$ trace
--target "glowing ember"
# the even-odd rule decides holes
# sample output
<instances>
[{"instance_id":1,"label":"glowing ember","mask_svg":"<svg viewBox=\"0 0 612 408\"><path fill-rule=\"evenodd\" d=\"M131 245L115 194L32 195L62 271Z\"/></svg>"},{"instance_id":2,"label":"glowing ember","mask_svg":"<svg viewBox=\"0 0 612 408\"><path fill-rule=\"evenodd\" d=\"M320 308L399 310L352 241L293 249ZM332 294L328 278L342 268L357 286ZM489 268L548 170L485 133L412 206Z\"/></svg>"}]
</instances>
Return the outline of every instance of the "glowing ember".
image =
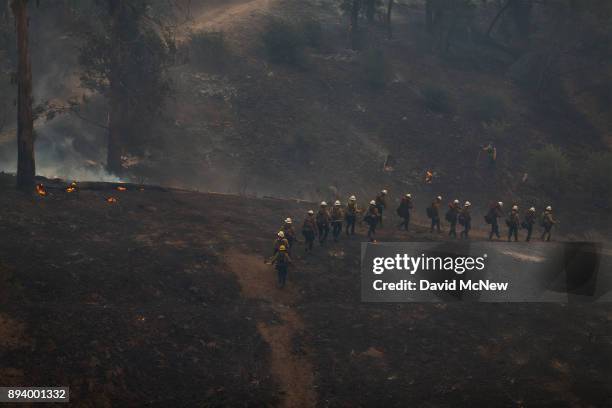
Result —
<instances>
[{"instance_id":1,"label":"glowing ember","mask_svg":"<svg viewBox=\"0 0 612 408\"><path fill-rule=\"evenodd\" d=\"M43 184L37 184L35 188L38 195L44 197L48 195L47 191Z\"/></svg>"},{"instance_id":2,"label":"glowing ember","mask_svg":"<svg viewBox=\"0 0 612 408\"><path fill-rule=\"evenodd\" d=\"M67 187L65 191L68 193L71 193L76 191L77 187L77 183L74 181Z\"/></svg>"},{"instance_id":3,"label":"glowing ember","mask_svg":"<svg viewBox=\"0 0 612 408\"><path fill-rule=\"evenodd\" d=\"M110 197L106 198L107 203L114 204L112 203L116 203L119 201L114 197Z\"/></svg>"},{"instance_id":4,"label":"glowing ember","mask_svg":"<svg viewBox=\"0 0 612 408\"><path fill-rule=\"evenodd\" d=\"M434 174L433 173L431 170L427 170L426 173L425 178L425 182L426 184L430 184L432 183Z\"/></svg>"},{"instance_id":5,"label":"glowing ember","mask_svg":"<svg viewBox=\"0 0 612 408\"><path fill-rule=\"evenodd\" d=\"M115 188L119 191L125 191L128 189L124 186L120 186L122 185L116 187L118 188Z\"/></svg>"}]
</instances>

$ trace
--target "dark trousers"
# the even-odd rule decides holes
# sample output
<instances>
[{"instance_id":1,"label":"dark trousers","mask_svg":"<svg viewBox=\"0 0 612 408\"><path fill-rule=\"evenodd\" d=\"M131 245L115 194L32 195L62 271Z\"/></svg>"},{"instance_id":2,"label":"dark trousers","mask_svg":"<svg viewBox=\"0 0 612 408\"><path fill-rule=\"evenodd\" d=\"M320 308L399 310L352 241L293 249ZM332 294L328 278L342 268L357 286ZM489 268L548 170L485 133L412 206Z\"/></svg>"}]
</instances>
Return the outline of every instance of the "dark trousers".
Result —
<instances>
[{"instance_id":1,"label":"dark trousers","mask_svg":"<svg viewBox=\"0 0 612 408\"><path fill-rule=\"evenodd\" d=\"M526 242L529 242L531 238L533 230L533 225L528 225L526 228L527 231Z\"/></svg>"},{"instance_id":2,"label":"dark trousers","mask_svg":"<svg viewBox=\"0 0 612 408\"><path fill-rule=\"evenodd\" d=\"M551 234L552 226L544 226L544 231L541 238L543 240L550 241L551 239Z\"/></svg>"},{"instance_id":3,"label":"dark trousers","mask_svg":"<svg viewBox=\"0 0 612 408\"><path fill-rule=\"evenodd\" d=\"M348 215L350 216L346 216L346 235L354 235L355 231L356 216L352 215Z\"/></svg>"},{"instance_id":4,"label":"dark trousers","mask_svg":"<svg viewBox=\"0 0 612 408\"><path fill-rule=\"evenodd\" d=\"M314 231L306 230L302 232L305 240L305 248L307 252L312 251L313 247L313 243L315 238L315 234Z\"/></svg>"},{"instance_id":5,"label":"dark trousers","mask_svg":"<svg viewBox=\"0 0 612 408\"><path fill-rule=\"evenodd\" d=\"M382 228L383 224L383 213L384 207L382 206L376 206L377 209L379 214L378 221L378 223Z\"/></svg>"},{"instance_id":6,"label":"dark trousers","mask_svg":"<svg viewBox=\"0 0 612 408\"><path fill-rule=\"evenodd\" d=\"M500 238L499 225L496 219L495 221L491 223L491 231L489 237L490 241L492 239L494 235L498 238Z\"/></svg>"},{"instance_id":7,"label":"dark trousers","mask_svg":"<svg viewBox=\"0 0 612 408\"><path fill-rule=\"evenodd\" d=\"M332 222L332 232L334 240L334 241L338 241L338 239L342 231L342 222L338 221L334 222Z\"/></svg>"},{"instance_id":8,"label":"dark trousers","mask_svg":"<svg viewBox=\"0 0 612 408\"><path fill-rule=\"evenodd\" d=\"M370 222L368 231L367 236L370 241L374 241L376 232L377 223L371 223Z\"/></svg>"},{"instance_id":9,"label":"dark trousers","mask_svg":"<svg viewBox=\"0 0 612 408\"><path fill-rule=\"evenodd\" d=\"M407 216L403 217L403 221L399 224L400 229L403 226L405 230L408 230L408 226L410 221L410 214L407 214Z\"/></svg>"},{"instance_id":10,"label":"dark trousers","mask_svg":"<svg viewBox=\"0 0 612 408\"><path fill-rule=\"evenodd\" d=\"M515 242L518 241L518 225L510 225L508 233L508 241L512 241L511 240L514 235L514 240Z\"/></svg>"},{"instance_id":11,"label":"dark trousers","mask_svg":"<svg viewBox=\"0 0 612 408\"><path fill-rule=\"evenodd\" d=\"M277 269L278 280L278 284L281 288L285 286L288 272L288 268L287 265L278 265L276 269Z\"/></svg>"},{"instance_id":12,"label":"dark trousers","mask_svg":"<svg viewBox=\"0 0 612 408\"><path fill-rule=\"evenodd\" d=\"M456 232L456 228L457 222L455 221L450 223L449 237L453 237L456 238L457 236Z\"/></svg>"},{"instance_id":13,"label":"dark trousers","mask_svg":"<svg viewBox=\"0 0 612 408\"><path fill-rule=\"evenodd\" d=\"M471 222L467 221L469 222L465 222L464 227L460 234L460 237L463 238L469 238L469 232L471 229Z\"/></svg>"},{"instance_id":14,"label":"dark trousers","mask_svg":"<svg viewBox=\"0 0 612 408\"><path fill-rule=\"evenodd\" d=\"M440 225L440 218L437 216L435 216L431 218L431 232L435 231L434 230L434 226L439 234L441 232Z\"/></svg>"},{"instance_id":15,"label":"dark trousers","mask_svg":"<svg viewBox=\"0 0 612 408\"><path fill-rule=\"evenodd\" d=\"M326 240L329 232L329 224L317 224L319 235L319 241L322 245Z\"/></svg>"}]
</instances>

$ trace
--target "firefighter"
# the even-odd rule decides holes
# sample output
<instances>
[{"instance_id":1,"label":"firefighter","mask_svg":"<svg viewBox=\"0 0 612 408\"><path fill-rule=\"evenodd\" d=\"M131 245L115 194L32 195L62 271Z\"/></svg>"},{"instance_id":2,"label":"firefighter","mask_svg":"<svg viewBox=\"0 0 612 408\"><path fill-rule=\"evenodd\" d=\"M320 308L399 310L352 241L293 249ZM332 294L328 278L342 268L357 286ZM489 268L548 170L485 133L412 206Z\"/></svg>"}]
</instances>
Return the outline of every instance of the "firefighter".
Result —
<instances>
[{"instance_id":1,"label":"firefighter","mask_svg":"<svg viewBox=\"0 0 612 408\"><path fill-rule=\"evenodd\" d=\"M544 228L544 232L542 233L541 240L551 241L551 232L552 228L558 221L553 217L552 210L552 206L547 206L544 211L542 215L541 222L542 227Z\"/></svg>"},{"instance_id":2,"label":"firefighter","mask_svg":"<svg viewBox=\"0 0 612 408\"><path fill-rule=\"evenodd\" d=\"M320 245L324 245L328 235L329 231L330 216L329 212L327 208L327 203L323 200L320 205L320 208L316 216L316 221L318 230L319 240Z\"/></svg>"},{"instance_id":3,"label":"firefighter","mask_svg":"<svg viewBox=\"0 0 612 408\"><path fill-rule=\"evenodd\" d=\"M427 210L427 214L431 221L431 233L433 233L435 227L438 233L442 232L441 231L440 226L440 218L439 211L442 200L442 196L437 196L432 202L430 206Z\"/></svg>"},{"instance_id":4,"label":"firefighter","mask_svg":"<svg viewBox=\"0 0 612 408\"><path fill-rule=\"evenodd\" d=\"M412 197L410 193L407 193L402 199L397 210L397 214L404 220L397 226L401 229L402 225L407 232L410 219L411 211L413 207Z\"/></svg>"},{"instance_id":5,"label":"firefighter","mask_svg":"<svg viewBox=\"0 0 612 408\"><path fill-rule=\"evenodd\" d=\"M381 227L383 226L383 212L387 205L386 199L387 193L388 193L386 189L382 189L381 192L376 195L375 200L375 204L378 211L378 221Z\"/></svg>"},{"instance_id":6,"label":"firefighter","mask_svg":"<svg viewBox=\"0 0 612 408\"><path fill-rule=\"evenodd\" d=\"M488 145L482 147L482 149L487 155L489 168L494 169L495 169L496 165L497 152L495 147L492 142L489 142Z\"/></svg>"},{"instance_id":7,"label":"firefighter","mask_svg":"<svg viewBox=\"0 0 612 408\"><path fill-rule=\"evenodd\" d=\"M297 237L293 226L293 222L291 218L287 217L289 218L286 218L282 227L281 226L281 231L283 231L286 239L287 239L288 243L288 251L290 254L294 243L297 242Z\"/></svg>"},{"instance_id":8,"label":"firefighter","mask_svg":"<svg viewBox=\"0 0 612 408\"><path fill-rule=\"evenodd\" d=\"M363 220L367 223L369 227L368 231L367 236L370 242L375 242L375 238L376 228L379 222L379 216L378 211L375 200L371 200L369 207L364 216Z\"/></svg>"},{"instance_id":9,"label":"firefighter","mask_svg":"<svg viewBox=\"0 0 612 408\"><path fill-rule=\"evenodd\" d=\"M278 279L278 284L279 288L285 288L286 280L288 272L288 268L292 261L288 253L285 245L280 245L279 250L272 259L270 263L275 265L277 271Z\"/></svg>"},{"instance_id":10,"label":"firefighter","mask_svg":"<svg viewBox=\"0 0 612 408\"><path fill-rule=\"evenodd\" d=\"M471 229L471 215L470 211L471 203L467 200L464 205L459 214L458 219L459 224L463 226L463 229L460 234L460 238L469 239L469 232Z\"/></svg>"},{"instance_id":11,"label":"firefighter","mask_svg":"<svg viewBox=\"0 0 612 408\"><path fill-rule=\"evenodd\" d=\"M522 224L521 224L523 228L527 230L526 242L529 242L531 238L533 230L533 227L536 221L536 211L535 207L531 207L526 213L523 220Z\"/></svg>"},{"instance_id":12,"label":"firefighter","mask_svg":"<svg viewBox=\"0 0 612 408\"><path fill-rule=\"evenodd\" d=\"M355 227L357 216L359 212L356 202L356 198L353 194L349 199L347 204L345 213L346 225L346 235L354 235L355 231Z\"/></svg>"},{"instance_id":13,"label":"firefighter","mask_svg":"<svg viewBox=\"0 0 612 408\"><path fill-rule=\"evenodd\" d=\"M279 250L280 246L283 246L288 247L289 243L286 237L285 238L285 234L282 230L277 233L277 238L274 243L273 250L273 257Z\"/></svg>"},{"instance_id":14,"label":"firefighter","mask_svg":"<svg viewBox=\"0 0 612 408\"><path fill-rule=\"evenodd\" d=\"M344 212L340 201L336 200L332 209L331 215L332 233L334 242L338 242L339 237L342 231L342 224L344 217Z\"/></svg>"},{"instance_id":15,"label":"firefighter","mask_svg":"<svg viewBox=\"0 0 612 408\"><path fill-rule=\"evenodd\" d=\"M517 205L513 205L510 213L507 220L507 224L509 228L508 233L508 241L509 243L514 235L514 242L518 242L518 231L520 224L519 209Z\"/></svg>"},{"instance_id":16,"label":"firefighter","mask_svg":"<svg viewBox=\"0 0 612 408\"><path fill-rule=\"evenodd\" d=\"M313 210L309 210L304 220L302 228L302 234L305 240L305 252L311 252L313 248L313 244L317 233L317 227L315 218Z\"/></svg>"},{"instance_id":17,"label":"firefighter","mask_svg":"<svg viewBox=\"0 0 612 408\"><path fill-rule=\"evenodd\" d=\"M499 239L500 238L499 225L498 219L503 216L503 202L498 202L489 209L489 211L485 217L486 222L491 225L491 229L489 237L491 241L494 235Z\"/></svg>"},{"instance_id":18,"label":"firefighter","mask_svg":"<svg viewBox=\"0 0 612 408\"><path fill-rule=\"evenodd\" d=\"M449 222L450 226L449 233L449 237L457 238L456 231L456 226L458 221L458 217L460 210L460 203L458 199L456 199L451 203L449 203L449 208L445 216L446 220Z\"/></svg>"}]
</instances>

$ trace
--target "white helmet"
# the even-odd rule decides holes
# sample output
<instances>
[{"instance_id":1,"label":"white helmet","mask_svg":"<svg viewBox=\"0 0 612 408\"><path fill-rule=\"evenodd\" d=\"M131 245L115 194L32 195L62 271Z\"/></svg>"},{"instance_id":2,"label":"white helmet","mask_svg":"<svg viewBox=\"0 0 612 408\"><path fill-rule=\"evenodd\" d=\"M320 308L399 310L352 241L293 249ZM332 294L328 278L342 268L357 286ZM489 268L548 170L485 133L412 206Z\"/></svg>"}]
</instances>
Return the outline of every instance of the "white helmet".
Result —
<instances>
[{"instance_id":1,"label":"white helmet","mask_svg":"<svg viewBox=\"0 0 612 408\"><path fill-rule=\"evenodd\" d=\"M384 195L386 195L388 193L386 189L384 189L380 192Z\"/></svg>"},{"instance_id":2,"label":"white helmet","mask_svg":"<svg viewBox=\"0 0 612 408\"><path fill-rule=\"evenodd\" d=\"M370 205L376 205L376 204L375 200L371 200L370 203Z\"/></svg>"},{"instance_id":3,"label":"white helmet","mask_svg":"<svg viewBox=\"0 0 612 408\"><path fill-rule=\"evenodd\" d=\"M314 211L312 210L308 210L308 212L306 212L310 215L313 215L314 213Z\"/></svg>"},{"instance_id":4,"label":"white helmet","mask_svg":"<svg viewBox=\"0 0 612 408\"><path fill-rule=\"evenodd\" d=\"M531 212L535 212L536 211L535 207L532 207L528 210Z\"/></svg>"},{"instance_id":5,"label":"white helmet","mask_svg":"<svg viewBox=\"0 0 612 408\"><path fill-rule=\"evenodd\" d=\"M513 205L512 208L513 209L511 210L518 211L518 205Z\"/></svg>"},{"instance_id":6,"label":"white helmet","mask_svg":"<svg viewBox=\"0 0 612 408\"><path fill-rule=\"evenodd\" d=\"M288 217L288 218L285 219L285 223L288 224L292 224L292 219Z\"/></svg>"},{"instance_id":7,"label":"white helmet","mask_svg":"<svg viewBox=\"0 0 612 408\"><path fill-rule=\"evenodd\" d=\"M503 205L503 202L500 201L496 204L500 207L504 206Z\"/></svg>"},{"instance_id":8,"label":"white helmet","mask_svg":"<svg viewBox=\"0 0 612 408\"><path fill-rule=\"evenodd\" d=\"M457 199L456 199L452 202L455 204L459 204L459 200Z\"/></svg>"},{"instance_id":9,"label":"white helmet","mask_svg":"<svg viewBox=\"0 0 612 408\"><path fill-rule=\"evenodd\" d=\"M338 200L336 200L334 204L336 206L340 206L341 204L342 203Z\"/></svg>"},{"instance_id":10,"label":"white helmet","mask_svg":"<svg viewBox=\"0 0 612 408\"><path fill-rule=\"evenodd\" d=\"M442 196L438 195L440 196L435 197L437 198L437 200L441 201L442 200Z\"/></svg>"},{"instance_id":11,"label":"white helmet","mask_svg":"<svg viewBox=\"0 0 612 408\"><path fill-rule=\"evenodd\" d=\"M552 207L551 206L547 206L546 209L546 211L552 211Z\"/></svg>"},{"instance_id":12,"label":"white helmet","mask_svg":"<svg viewBox=\"0 0 612 408\"><path fill-rule=\"evenodd\" d=\"M327 203L324 201L323 201L319 204L322 206L327 206Z\"/></svg>"},{"instance_id":13,"label":"white helmet","mask_svg":"<svg viewBox=\"0 0 612 408\"><path fill-rule=\"evenodd\" d=\"M409 193L408 193L404 196L407 198L412 198L411 194Z\"/></svg>"},{"instance_id":14,"label":"white helmet","mask_svg":"<svg viewBox=\"0 0 612 408\"><path fill-rule=\"evenodd\" d=\"M466 201L464 205L464 206L468 207L472 205L471 204L469 201Z\"/></svg>"},{"instance_id":15,"label":"white helmet","mask_svg":"<svg viewBox=\"0 0 612 408\"><path fill-rule=\"evenodd\" d=\"M352 201L356 201L356 197L353 195L351 196L350 196L349 200Z\"/></svg>"},{"instance_id":16,"label":"white helmet","mask_svg":"<svg viewBox=\"0 0 612 408\"><path fill-rule=\"evenodd\" d=\"M279 238L284 238L285 235L283 231L279 231L277 235Z\"/></svg>"}]
</instances>

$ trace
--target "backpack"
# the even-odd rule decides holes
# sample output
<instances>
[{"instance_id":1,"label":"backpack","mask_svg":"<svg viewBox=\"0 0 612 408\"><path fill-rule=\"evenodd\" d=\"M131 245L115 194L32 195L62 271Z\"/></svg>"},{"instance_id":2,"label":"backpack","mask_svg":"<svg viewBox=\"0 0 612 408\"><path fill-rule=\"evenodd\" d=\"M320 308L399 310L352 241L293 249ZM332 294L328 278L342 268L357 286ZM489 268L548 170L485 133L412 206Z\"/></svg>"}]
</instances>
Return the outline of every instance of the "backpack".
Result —
<instances>
[{"instance_id":1,"label":"backpack","mask_svg":"<svg viewBox=\"0 0 612 408\"><path fill-rule=\"evenodd\" d=\"M451 209L450 209L446 212L445 217L446 221L451 222L451 223L455 221L454 216L453 218L453 213Z\"/></svg>"},{"instance_id":2,"label":"backpack","mask_svg":"<svg viewBox=\"0 0 612 408\"><path fill-rule=\"evenodd\" d=\"M428 219L429 218L433 218L434 214L433 209L432 207L427 207L426 211Z\"/></svg>"},{"instance_id":3,"label":"backpack","mask_svg":"<svg viewBox=\"0 0 612 408\"><path fill-rule=\"evenodd\" d=\"M484 216L484 221L485 219L486 224L492 224L493 220L492 221L492 217L490 213L489 213Z\"/></svg>"}]
</instances>

